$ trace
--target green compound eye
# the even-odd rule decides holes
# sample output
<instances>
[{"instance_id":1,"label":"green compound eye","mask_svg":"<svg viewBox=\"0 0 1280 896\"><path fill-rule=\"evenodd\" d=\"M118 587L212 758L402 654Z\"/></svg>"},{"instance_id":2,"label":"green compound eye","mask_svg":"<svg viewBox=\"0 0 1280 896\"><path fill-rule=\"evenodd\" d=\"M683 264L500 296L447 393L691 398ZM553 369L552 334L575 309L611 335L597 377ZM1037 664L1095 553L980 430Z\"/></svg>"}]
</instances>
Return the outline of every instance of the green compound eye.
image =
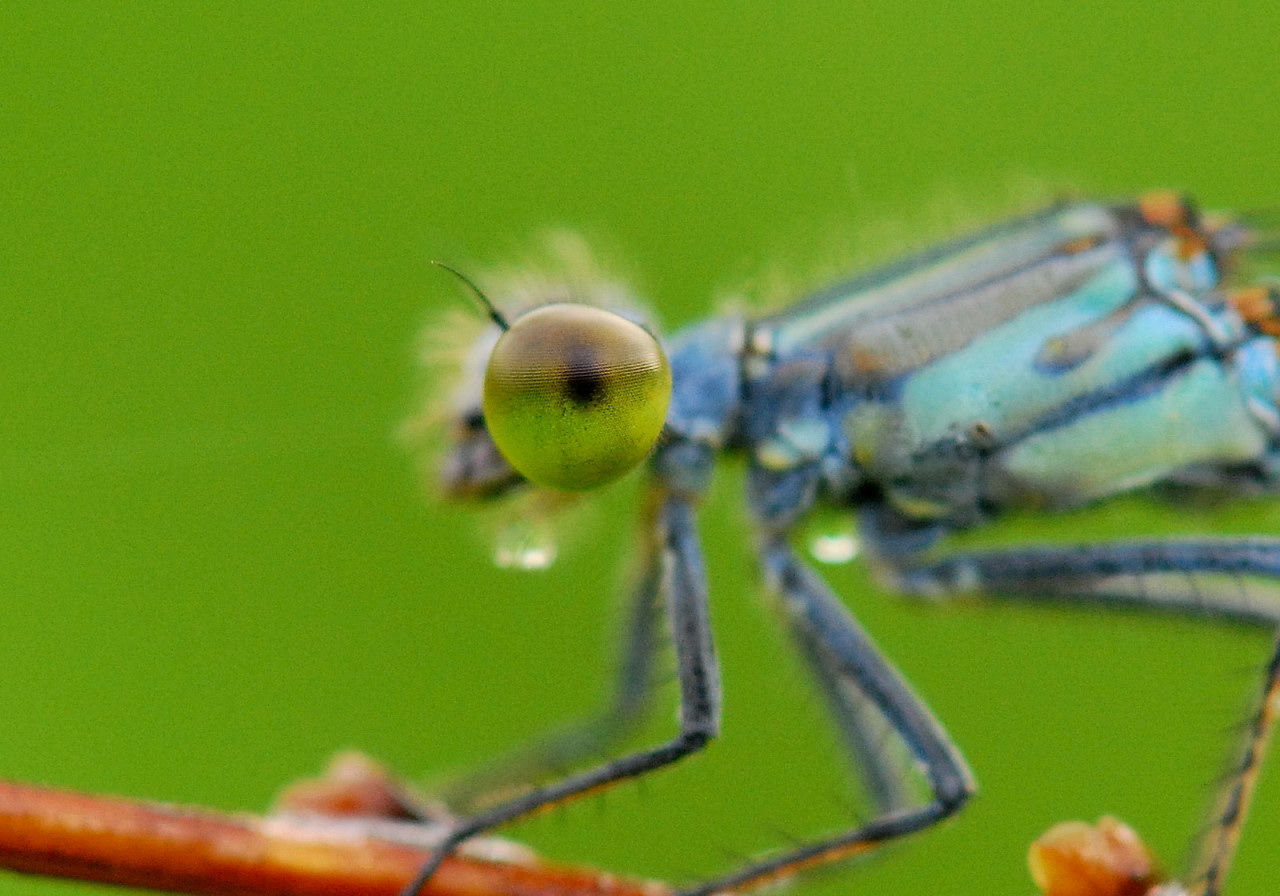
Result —
<instances>
[{"instance_id":1,"label":"green compound eye","mask_svg":"<svg viewBox=\"0 0 1280 896\"><path fill-rule=\"evenodd\" d=\"M533 483L563 490L588 490L623 475L647 456L662 429L672 389L671 367L656 339L638 325L614 313L586 305L559 303L539 307L515 320L494 347L485 374L483 405L486 425L496 445L512 466Z\"/></svg>"}]
</instances>

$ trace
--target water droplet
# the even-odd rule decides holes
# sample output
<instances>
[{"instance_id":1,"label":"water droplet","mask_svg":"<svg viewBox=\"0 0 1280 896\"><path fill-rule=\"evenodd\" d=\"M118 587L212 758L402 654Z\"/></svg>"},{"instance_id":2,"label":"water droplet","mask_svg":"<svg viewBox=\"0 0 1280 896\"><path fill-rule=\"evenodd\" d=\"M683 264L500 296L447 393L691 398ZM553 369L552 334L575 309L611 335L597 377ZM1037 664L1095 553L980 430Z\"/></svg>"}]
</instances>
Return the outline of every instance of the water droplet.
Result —
<instances>
[{"instance_id":1,"label":"water droplet","mask_svg":"<svg viewBox=\"0 0 1280 896\"><path fill-rule=\"evenodd\" d=\"M501 568L528 570L541 570L550 567L554 562L558 553L556 541L550 525L545 520L513 519L501 528L494 547L493 562Z\"/></svg>"},{"instance_id":2,"label":"water droplet","mask_svg":"<svg viewBox=\"0 0 1280 896\"><path fill-rule=\"evenodd\" d=\"M825 516L811 523L807 532L807 543L810 554L818 562L831 565L848 563L857 557L860 551L860 544L853 518L845 514Z\"/></svg>"}]
</instances>

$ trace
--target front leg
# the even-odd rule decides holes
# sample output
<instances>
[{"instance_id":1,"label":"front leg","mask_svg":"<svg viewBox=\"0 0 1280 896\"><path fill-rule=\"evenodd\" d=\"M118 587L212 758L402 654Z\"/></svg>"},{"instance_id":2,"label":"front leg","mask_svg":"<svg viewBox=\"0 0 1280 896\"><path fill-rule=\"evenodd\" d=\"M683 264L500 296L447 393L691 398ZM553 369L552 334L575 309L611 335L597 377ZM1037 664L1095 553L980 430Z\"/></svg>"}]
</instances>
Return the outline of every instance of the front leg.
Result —
<instances>
[{"instance_id":1,"label":"front leg","mask_svg":"<svg viewBox=\"0 0 1280 896\"><path fill-rule=\"evenodd\" d=\"M402 896L420 896L422 888L452 849L470 837L521 816L646 773L672 763L702 748L719 730L721 706L720 679L709 622L706 581L689 497L665 490L657 495L658 506L654 519L653 538L649 540L661 566L676 659L680 693L679 733L667 742L604 763L586 771L540 787L466 818L458 818L437 850L402 892Z\"/></svg>"},{"instance_id":2,"label":"front leg","mask_svg":"<svg viewBox=\"0 0 1280 896\"><path fill-rule=\"evenodd\" d=\"M664 556L658 539L662 534L656 518L659 507L651 501L644 508L637 546L642 562L630 600L612 698L601 712L546 736L540 741L448 785L442 797L447 805L465 813L485 803L493 793L510 793L517 788L526 788L603 757L626 739L646 716L656 690L654 664L659 650L666 641L665 627L667 610L663 602Z\"/></svg>"}]
</instances>

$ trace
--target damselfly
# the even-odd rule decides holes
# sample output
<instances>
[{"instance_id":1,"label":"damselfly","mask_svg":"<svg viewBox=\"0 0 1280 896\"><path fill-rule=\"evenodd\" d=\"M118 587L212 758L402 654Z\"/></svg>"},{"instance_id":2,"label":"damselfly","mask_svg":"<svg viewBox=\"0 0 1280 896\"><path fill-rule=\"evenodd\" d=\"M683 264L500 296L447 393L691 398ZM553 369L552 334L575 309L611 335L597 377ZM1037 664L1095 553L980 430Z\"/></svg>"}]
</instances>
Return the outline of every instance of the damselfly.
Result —
<instances>
[{"instance_id":1,"label":"damselfly","mask_svg":"<svg viewBox=\"0 0 1280 896\"><path fill-rule=\"evenodd\" d=\"M1201 215L1185 199L1161 192L1127 205L1068 201L821 289L780 314L716 317L662 341L628 308L626 290L570 272L498 285L488 307L493 323L471 350L457 394L441 481L450 496L484 500L524 489L587 490L644 462L648 486L640 521L644 548L616 698L600 721L550 740L544 754L554 768L580 763L628 730L646 705L659 617L664 615L675 652L680 697L679 732L670 740L544 784L454 821L439 852L404 893L416 895L447 852L470 836L558 801L646 773L696 752L720 731L721 692L694 512L720 454L743 455L761 566L877 807L875 817L819 839L790 847L683 891L690 896L752 885L854 854L928 827L959 810L976 790L969 768L942 726L796 549L798 526L816 509L854 516L865 555L896 589L941 599L959 595L1127 604L1277 626L1280 600L1260 584L1280 580L1280 538L1155 539L980 551L949 549L944 537L1017 511L1049 514L1141 489L1235 495L1276 492L1280 482L1280 290L1238 283L1264 240L1250 216ZM1280 696L1279 651L1267 665L1248 740L1206 839L1197 893L1220 892ZM906 768L916 769L928 787L921 797L899 782Z\"/></svg>"}]
</instances>

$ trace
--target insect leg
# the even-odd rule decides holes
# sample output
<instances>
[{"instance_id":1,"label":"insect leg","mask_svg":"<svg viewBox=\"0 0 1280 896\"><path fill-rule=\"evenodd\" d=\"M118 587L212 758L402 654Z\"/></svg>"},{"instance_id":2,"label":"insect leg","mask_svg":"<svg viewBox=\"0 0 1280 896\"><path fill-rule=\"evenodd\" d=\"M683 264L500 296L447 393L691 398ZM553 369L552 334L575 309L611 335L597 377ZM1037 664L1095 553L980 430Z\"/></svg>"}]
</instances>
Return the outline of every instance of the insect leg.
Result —
<instances>
[{"instance_id":1,"label":"insect leg","mask_svg":"<svg viewBox=\"0 0 1280 896\"><path fill-rule=\"evenodd\" d=\"M758 861L727 875L681 892L680 896L699 896L781 878L804 868L872 850L882 843L922 829L957 811L975 790L973 779L959 752L936 719L879 651L821 579L797 559L782 533L767 537L761 553L770 584L780 592L784 610L804 649L823 679L825 692L851 715L862 712L856 701L865 699L888 723L923 768L933 795L926 803L889 809L865 824Z\"/></svg>"},{"instance_id":2,"label":"insect leg","mask_svg":"<svg viewBox=\"0 0 1280 896\"><path fill-rule=\"evenodd\" d=\"M402 892L402 896L416 896L447 855L460 843L474 835L518 817L668 765L702 748L719 731L721 700L719 673L709 624L705 575L689 498L673 493L659 494L652 545L659 554L676 659L680 694L679 733L665 743L606 762L596 767L543 786L465 818L458 818L437 850Z\"/></svg>"},{"instance_id":3,"label":"insect leg","mask_svg":"<svg viewBox=\"0 0 1280 896\"><path fill-rule=\"evenodd\" d=\"M904 807L910 799L910 769L904 765L910 758L890 750L891 731L886 729L887 724L865 694L843 681L822 648L821 642L815 639L807 628L790 625L791 633L810 669L847 749L857 774L861 777L868 796L878 811L885 812Z\"/></svg>"},{"instance_id":4,"label":"insect leg","mask_svg":"<svg viewBox=\"0 0 1280 896\"><path fill-rule=\"evenodd\" d=\"M986 599L1056 599L1130 605L1168 611L1274 625L1280 622L1280 539L1261 537L1174 539L1074 545L1054 545L997 550L957 552L930 563L889 559L896 586L909 593L945 598L979 594ZM1251 590L1240 585L1247 576L1269 581L1266 587Z\"/></svg>"},{"instance_id":5,"label":"insect leg","mask_svg":"<svg viewBox=\"0 0 1280 896\"><path fill-rule=\"evenodd\" d=\"M646 543L642 552L643 564L631 598L614 692L610 703L597 714L546 736L543 742L504 758L448 787L443 796L449 806L465 810L482 802L486 794L537 781L558 770L572 767L607 750L631 733L644 718L654 692L654 660L663 641L661 596L662 584L662 551L653 542L656 507L646 515L643 537Z\"/></svg>"},{"instance_id":6,"label":"insect leg","mask_svg":"<svg viewBox=\"0 0 1280 896\"><path fill-rule=\"evenodd\" d=\"M1128 605L1280 626L1280 539L1261 537L1158 540L1075 546L1055 546L957 553L933 563L903 566L898 581L908 589L944 598L977 591L988 598L1078 600ZM1259 774L1262 758L1280 707L1280 639L1267 663L1257 704L1250 719L1243 749L1202 844L1192 892L1205 896L1216 896L1221 892ZM1251 592L1241 584L1248 577L1265 580L1270 587Z\"/></svg>"},{"instance_id":7,"label":"insect leg","mask_svg":"<svg viewBox=\"0 0 1280 896\"><path fill-rule=\"evenodd\" d=\"M1193 892L1201 896L1218 896L1222 891L1222 887L1236 849L1277 715L1280 711L1280 641L1278 641L1264 675L1262 692L1250 722L1241 756L1232 771L1231 783L1221 796L1221 803L1211 827L1201 845Z\"/></svg>"}]
</instances>

